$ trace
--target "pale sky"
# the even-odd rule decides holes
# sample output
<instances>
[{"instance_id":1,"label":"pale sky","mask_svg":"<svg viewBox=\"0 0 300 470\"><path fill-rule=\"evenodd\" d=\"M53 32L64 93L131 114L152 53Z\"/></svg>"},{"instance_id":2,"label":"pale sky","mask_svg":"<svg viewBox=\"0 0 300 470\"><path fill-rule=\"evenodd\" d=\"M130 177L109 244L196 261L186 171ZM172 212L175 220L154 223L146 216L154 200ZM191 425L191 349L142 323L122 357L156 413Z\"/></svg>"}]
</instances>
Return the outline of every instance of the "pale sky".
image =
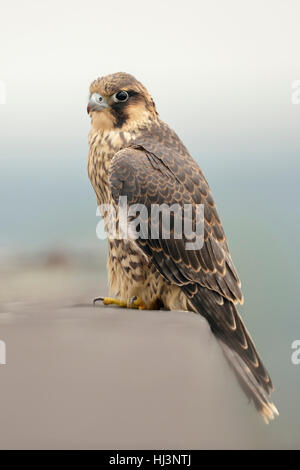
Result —
<instances>
[{"instance_id":1,"label":"pale sky","mask_svg":"<svg viewBox=\"0 0 300 470\"><path fill-rule=\"evenodd\" d=\"M217 203L226 219L242 213L247 200L252 203L257 184L262 186L256 197L267 197L264 211L280 207L289 193L291 201L297 201L300 145L300 104L292 105L292 82L300 80L299 29L300 0L154 0L148 1L54 0L50 2L34 0L1 0L0 23L0 81L6 90L6 104L0 104L0 208L1 220L0 243L20 249L27 243L34 246L53 243L77 243L79 238L91 244L95 239L94 228L96 224L95 197L86 172L88 149L87 137L90 123L86 110L89 84L99 76L118 71L130 72L146 85L153 97L162 118L177 132L200 165L213 188ZM295 208L290 205L280 212L294 216Z\"/></svg>"},{"instance_id":2,"label":"pale sky","mask_svg":"<svg viewBox=\"0 0 300 470\"><path fill-rule=\"evenodd\" d=\"M2 158L9 153L11 158L30 145L30 158L37 158L31 143L45 144L45 149L66 144L72 157L72 145L85 151L89 120L86 114L86 102L90 82L98 76L118 71L125 71L133 74L148 87L154 98L161 115L192 147L220 145L228 152L234 143L238 146L255 139L265 145L280 138L283 144L296 141L299 134L300 106L291 106L291 83L300 78L299 46L300 42L300 3L296 0L238 0L136 1L54 0L48 3L34 0L2 0L0 20L0 80L5 83L7 91L7 105L0 105Z\"/></svg>"}]
</instances>

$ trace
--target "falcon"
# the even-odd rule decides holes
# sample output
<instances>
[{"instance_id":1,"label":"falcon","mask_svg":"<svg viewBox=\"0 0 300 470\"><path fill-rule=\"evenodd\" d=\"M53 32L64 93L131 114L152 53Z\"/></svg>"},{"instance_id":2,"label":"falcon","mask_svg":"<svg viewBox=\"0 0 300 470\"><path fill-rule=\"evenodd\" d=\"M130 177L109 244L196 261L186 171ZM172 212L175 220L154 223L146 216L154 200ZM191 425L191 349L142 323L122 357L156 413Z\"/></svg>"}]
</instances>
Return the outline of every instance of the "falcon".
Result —
<instances>
[{"instance_id":1,"label":"falcon","mask_svg":"<svg viewBox=\"0 0 300 470\"><path fill-rule=\"evenodd\" d=\"M150 309L188 310L202 315L208 322L247 395L266 423L279 413L268 397L273 389L272 381L237 310L237 304L243 303L240 281L229 251L226 239L210 188L201 170L175 132L160 120L154 101L145 87L131 75L123 72L99 78L91 83L87 111L91 118L91 127L89 138L88 174L99 204L116 208L116 215L120 197L125 197L129 206L139 204L149 209L145 224L151 225L151 206L155 204L204 205L204 232L202 248L187 249L185 236L176 237L174 222L171 226L169 239L161 235L162 218L158 219L159 237L139 236L135 237L108 237L108 277L111 297L97 298L105 303L129 308ZM116 226L120 230L120 221L117 214ZM106 231L110 231L105 218Z\"/></svg>"}]
</instances>

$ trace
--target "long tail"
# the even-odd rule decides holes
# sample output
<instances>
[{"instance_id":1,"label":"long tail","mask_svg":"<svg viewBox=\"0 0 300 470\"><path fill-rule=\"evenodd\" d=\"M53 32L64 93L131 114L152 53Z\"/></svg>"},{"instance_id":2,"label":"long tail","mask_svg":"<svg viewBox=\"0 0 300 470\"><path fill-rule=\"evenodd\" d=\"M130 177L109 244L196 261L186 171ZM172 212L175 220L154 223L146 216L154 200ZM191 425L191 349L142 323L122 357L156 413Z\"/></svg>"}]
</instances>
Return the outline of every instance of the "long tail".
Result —
<instances>
[{"instance_id":1,"label":"long tail","mask_svg":"<svg viewBox=\"0 0 300 470\"><path fill-rule=\"evenodd\" d=\"M251 338L234 304L230 301L222 297L218 294L206 288L200 288L197 293L189 297L190 302L194 310L203 315L208 321L214 334L218 339L226 357L234 371L238 379L240 384L248 397L252 400L258 411L266 423L273 419L279 414L277 409L273 403L269 400L269 396L273 389L272 381L258 354Z\"/></svg>"},{"instance_id":2,"label":"long tail","mask_svg":"<svg viewBox=\"0 0 300 470\"><path fill-rule=\"evenodd\" d=\"M269 394L267 394L264 388L259 383L250 369L237 353L228 347L224 342L220 340L220 344L229 363L232 367L242 388L250 400L252 400L257 410L263 419L267 424L276 417L279 413L276 407L269 399Z\"/></svg>"}]
</instances>

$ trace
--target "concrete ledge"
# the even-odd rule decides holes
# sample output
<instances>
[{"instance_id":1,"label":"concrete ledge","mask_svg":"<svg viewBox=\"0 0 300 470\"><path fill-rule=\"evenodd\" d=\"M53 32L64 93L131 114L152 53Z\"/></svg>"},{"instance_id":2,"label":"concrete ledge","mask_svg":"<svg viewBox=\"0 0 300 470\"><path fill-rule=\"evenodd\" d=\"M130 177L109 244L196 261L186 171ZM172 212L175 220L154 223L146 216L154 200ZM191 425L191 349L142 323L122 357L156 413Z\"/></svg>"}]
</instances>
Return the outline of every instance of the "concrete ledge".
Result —
<instances>
[{"instance_id":1,"label":"concrete ledge","mask_svg":"<svg viewBox=\"0 0 300 470\"><path fill-rule=\"evenodd\" d=\"M268 429L261 421L253 407L248 404L205 320L193 313L179 312L126 310L100 306L80 305L64 306L45 304L14 303L0 314L1 338L7 345L7 365L0 366L1 388L0 414L1 418L0 447L8 449L14 448L125 449L139 449L256 448L264 446L264 437Z\"/></svg>"}]
</instances>

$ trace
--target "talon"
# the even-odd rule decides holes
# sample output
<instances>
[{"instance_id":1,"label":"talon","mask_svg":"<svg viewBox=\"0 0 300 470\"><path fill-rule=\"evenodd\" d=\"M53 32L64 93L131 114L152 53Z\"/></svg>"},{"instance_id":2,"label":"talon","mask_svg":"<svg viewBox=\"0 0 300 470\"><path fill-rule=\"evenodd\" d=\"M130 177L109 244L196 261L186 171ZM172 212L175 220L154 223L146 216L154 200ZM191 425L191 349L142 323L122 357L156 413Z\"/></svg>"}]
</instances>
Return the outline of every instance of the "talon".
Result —
<instances>
[{"instance_id":1,"label":"talon","mask_svg":"<svg viewBox=\"0 0 300 470\"><path fill-rule=\"evenodd\" d=\"M101 301L103 302L104 301L104 297L97 297L99 298L95 298L93 301L93 306L95 306L96 302Z\"/></svg>"},{"instance_id":2,"label":"talon","mask_svg":"<svg viewBox=\"0 0 300 470\"><path fill-rule=\"evenodd\" d=\"M127 308L135 309L138 308L136 304L135 304L137 297L138 296L133 296L135 297L130 298L127 303Z\"/></svg>"},{"instance_id":3,"label":"talon","mask_svg":"<svg viewBox=\"0 0 300 470\"><path fill-rule=\"evenodd\" d=\"M131 298L128 304L128 307L131 308L139 309L141 310L146 309L146 306L142 300L139 296L135 296Z\"/></svg>"}]
</instances>

